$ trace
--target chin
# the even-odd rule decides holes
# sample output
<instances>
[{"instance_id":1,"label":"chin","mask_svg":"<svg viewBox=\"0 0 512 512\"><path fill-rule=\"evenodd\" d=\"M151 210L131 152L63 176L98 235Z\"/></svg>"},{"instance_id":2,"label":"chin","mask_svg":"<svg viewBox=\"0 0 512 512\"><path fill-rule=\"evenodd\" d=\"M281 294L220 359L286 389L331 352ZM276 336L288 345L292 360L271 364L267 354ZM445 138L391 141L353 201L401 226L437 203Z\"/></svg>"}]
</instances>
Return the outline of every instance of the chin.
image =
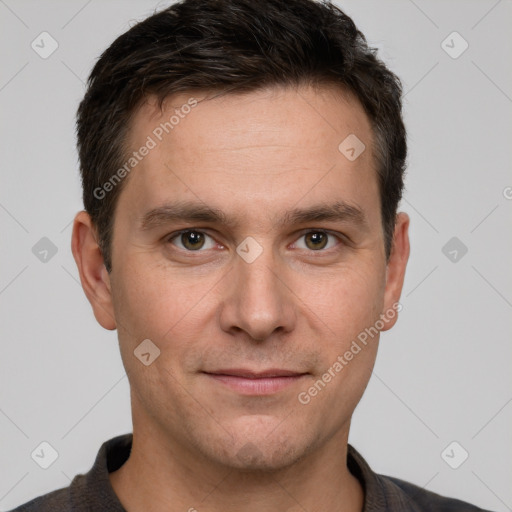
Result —
<instances>
[{"instance_id":1,"label":"chin","mask_svg":"<svg viewBox=\"0 0 512 512\"><path fill-rule=\"evenodd\" d=\"M216 453L214 456L218 463L235 470L245 472L253 472L267 473L276 472L294 464L300 459L302 454L298 453L297 447L289 445L282 446L277 446L276 443L262 442L255 440L244 443L240 446L235 446L226 447L230 452Z\"/></svg>"},{"instance_id":2,"label":"chin","mask_svg":"<svg viewBox=\"0 0 512 512\"><path fill-rule=\"evenodd\" d=\"M247 443L238 451L237 455L238 469L250 472L264 472L266 473L280 471L295 464L305 456L305 452L292 445L276 447L260 446L253 443Z\"/></svg>"},{"instance_id":3,"label":"chin","mask_svg":"<svg viewBox=\"0 0 512 512\"><path fill-rule=\"evenodd\" d=\"M252 426L248 418L244 419L243 426L238 422L229 429L233 433L233 437L224 436L215 441L210 437L208 445L203 447L217 463L235 469L248 472L275 472L286 468L296 463L314 449L306 434L301 434L300 430L284 421L270 417L260 418L253 418Z\"/></svg>"}]
</instances>

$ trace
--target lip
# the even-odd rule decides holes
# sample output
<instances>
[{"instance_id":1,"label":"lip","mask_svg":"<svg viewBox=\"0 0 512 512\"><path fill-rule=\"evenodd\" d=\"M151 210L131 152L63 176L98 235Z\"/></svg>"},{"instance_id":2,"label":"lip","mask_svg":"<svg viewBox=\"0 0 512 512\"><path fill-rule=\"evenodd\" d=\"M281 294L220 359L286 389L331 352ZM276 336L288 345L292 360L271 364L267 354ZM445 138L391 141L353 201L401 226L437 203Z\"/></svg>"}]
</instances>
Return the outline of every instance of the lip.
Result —
<instances>
[{"instance_id":1,"label":"lip","mask_svg":"<svg viewBox=\"0 0 512 512\"><path fill-rule=\"evenodd\" d=\"M262 371L256 371L245 369L223 369L212 372L202 372L213 380L240 394L249 395L270 395L286 389L301 380L308 373L279 369L270 369Z\"/></svg>"}]
</instances>

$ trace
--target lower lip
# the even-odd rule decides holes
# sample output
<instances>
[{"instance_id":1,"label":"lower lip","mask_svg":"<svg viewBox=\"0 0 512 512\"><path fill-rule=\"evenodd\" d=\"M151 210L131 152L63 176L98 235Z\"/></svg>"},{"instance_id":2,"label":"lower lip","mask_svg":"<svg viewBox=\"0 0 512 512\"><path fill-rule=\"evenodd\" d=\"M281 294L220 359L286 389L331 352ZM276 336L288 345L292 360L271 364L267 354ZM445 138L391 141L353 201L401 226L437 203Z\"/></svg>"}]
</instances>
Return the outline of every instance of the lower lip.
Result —
<instances>
[{"instance_id":1,"label":"lower lip","mask_svg":"<svg viewBox=\"0 0 512 512\"><path fill-rule=\"evenodd\" d=\"M290 386L298 382L305 375L257 378L247 378L229 375L207 374L210 377L220 383L241 394L248 395L269 395L285 389Z\"/></svg>"}]
</instances>

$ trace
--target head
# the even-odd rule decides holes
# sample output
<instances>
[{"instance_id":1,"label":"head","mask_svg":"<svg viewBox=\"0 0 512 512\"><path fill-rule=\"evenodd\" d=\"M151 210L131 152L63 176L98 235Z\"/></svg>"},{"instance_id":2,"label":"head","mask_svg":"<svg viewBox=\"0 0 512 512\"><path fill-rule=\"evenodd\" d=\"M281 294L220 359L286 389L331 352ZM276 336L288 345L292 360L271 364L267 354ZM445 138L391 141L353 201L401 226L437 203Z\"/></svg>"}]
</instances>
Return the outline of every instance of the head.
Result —
<instances>
[{"instance_id":1,"label":"head","mask_svg":"<svg viewBox=\"0 0 512 512\"><path fill-rule=\"evenodd\" d=\"M379 332L394 325L408 256L407 216L396 212L402 194L406 149L399 80L376 57L350 18L333 5L305 0L185 0L155 14L119 37L102 55L89 77L88 90L78 110L77 129L85 211L76 216L72 246L84 289L101 326L118 330L121 353L131 386L134 430L158 435L183 447L188 453L230 466L272 468L292 464L337 436L346 440L351 416L367 385L376 355ZM282 390L245 393L234 375L222 378L232 370L257 373L287 370L295 376L272 383ZM134 355L143 340L149 340L150 364L146 366Z\"/></svg>"}]
</instances>

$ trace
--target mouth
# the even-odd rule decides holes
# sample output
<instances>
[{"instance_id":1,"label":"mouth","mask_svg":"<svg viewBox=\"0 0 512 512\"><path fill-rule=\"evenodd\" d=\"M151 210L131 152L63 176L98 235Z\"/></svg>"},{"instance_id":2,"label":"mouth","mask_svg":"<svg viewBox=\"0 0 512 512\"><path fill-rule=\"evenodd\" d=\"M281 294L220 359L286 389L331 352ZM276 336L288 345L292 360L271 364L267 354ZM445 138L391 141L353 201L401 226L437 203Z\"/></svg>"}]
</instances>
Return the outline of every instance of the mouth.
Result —
<instances>
[{"instance_id":1,"label":"mouth","mask_svg":"<svg viewBox=\"0 0 512 512\"><path fill-rule=\"evenodd\" d=\"M203 372L209 379L240 394L257 396L260 395L270 395L283 390L295 384L304 378L308 373L294 371L282 369L270 369L262 371L255 371L247 369L222 369L211 372Z\"/></svg>"}]
</instances>

